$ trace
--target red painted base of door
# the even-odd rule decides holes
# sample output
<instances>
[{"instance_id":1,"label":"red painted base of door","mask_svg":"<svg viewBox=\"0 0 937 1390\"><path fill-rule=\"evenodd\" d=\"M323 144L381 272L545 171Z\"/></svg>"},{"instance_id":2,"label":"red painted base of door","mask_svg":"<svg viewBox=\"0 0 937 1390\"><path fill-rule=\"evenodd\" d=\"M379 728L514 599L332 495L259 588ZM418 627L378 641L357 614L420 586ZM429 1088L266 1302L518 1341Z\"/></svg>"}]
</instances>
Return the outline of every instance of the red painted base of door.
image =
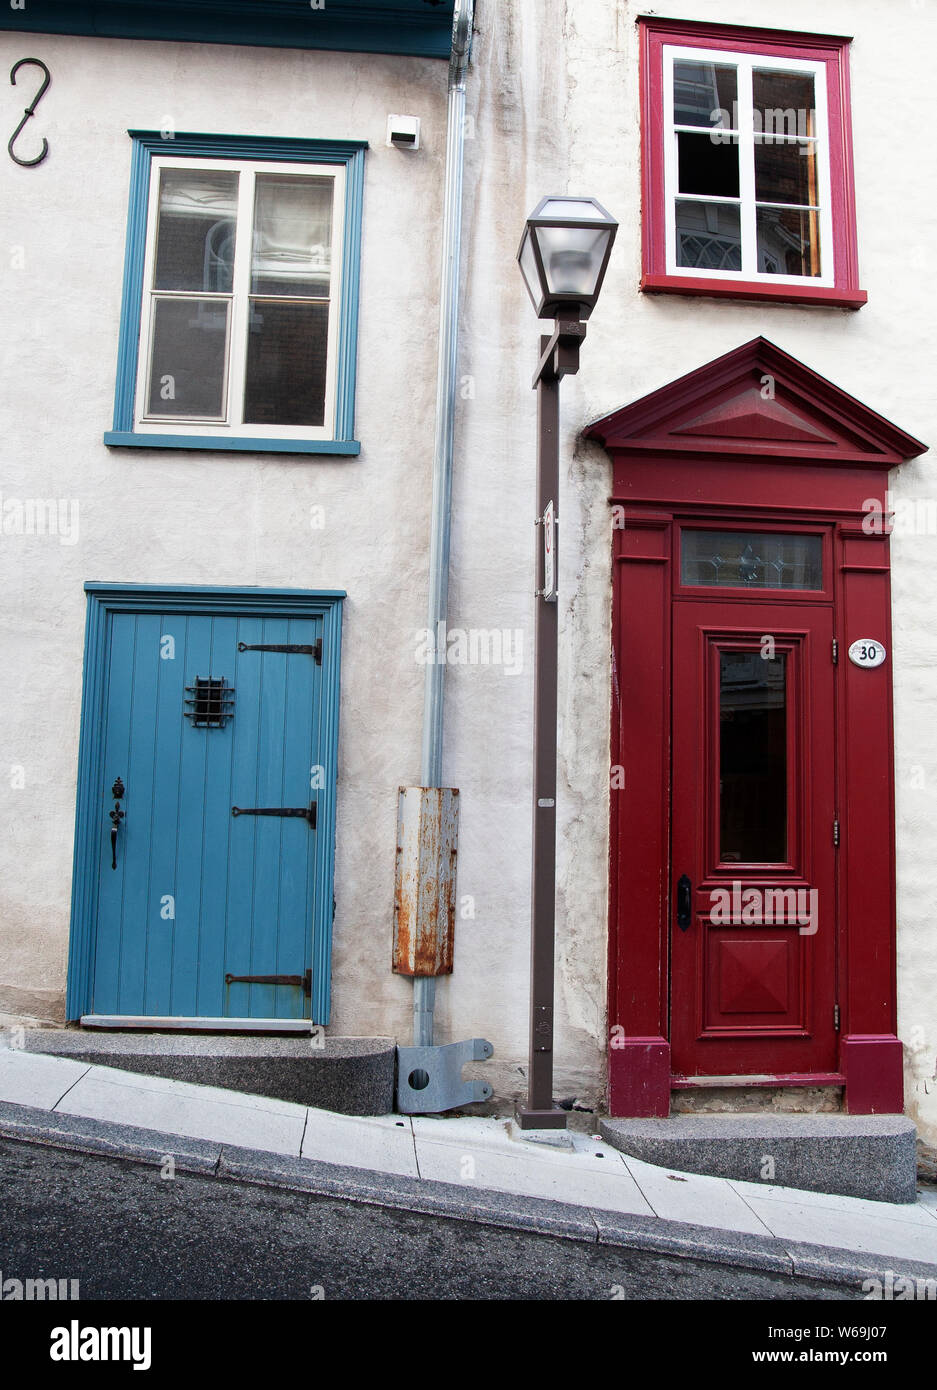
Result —
<instances>
[{"instance_id":1,"label":"red painted base of door","mask_svg":"<svg viewBox=\"0 0 937 1390\"><path fill-rule=\"evenodd\" d=\"M667 1117L671 1112L672 1077L670 1043L664 1038L614 1039L609 1055L608 1098L610 1116L644 1118ZM841 1043L838 1075L842 1076L844 1087L844 1110L850 1114L901 1114L903 1110L903 1047L897 1036L845 1037ZM776 1079L778 1086L791 1084L787 1078L779 1075ZM810 1077L797 1078L800 1086L810 1086Z\"/></svg>"}]
</instances>

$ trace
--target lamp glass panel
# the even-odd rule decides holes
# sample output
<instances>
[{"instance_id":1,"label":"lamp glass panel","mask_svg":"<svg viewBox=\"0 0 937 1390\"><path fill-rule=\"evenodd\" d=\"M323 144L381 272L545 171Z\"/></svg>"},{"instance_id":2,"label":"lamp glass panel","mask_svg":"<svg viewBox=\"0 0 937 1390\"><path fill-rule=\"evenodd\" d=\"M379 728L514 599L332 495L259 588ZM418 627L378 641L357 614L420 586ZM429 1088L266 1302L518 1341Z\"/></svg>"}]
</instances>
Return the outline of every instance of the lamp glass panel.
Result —
<instances>
[{"instance_id":1,"label":"lamp glass panel","mask_svg":"<svg viewBox=\"0 0 937 1390\"><path fill-rule=\"evenodd\" d=\"M567 199L553 198L547 200L543 207L535 214L539 218L559 221L604 220L605 216L591 199Z\"/></svg>"},{"instance_id":2,"label":"lamp glass panel","mask_svg":"<svg viewBox=\"0 0 937 1390\"><path fill-rule=\"evenodd\" d=\"M529 229L525 234L519 262L521 271L531 297L535 305L539 304L543 291L540 282L532 238Z\"/></svg>"},{"instance_id":3,"label":"lamp glass panel","mask_svg":"<svg viewBox=\"0 0 937 1390\"><path fill-rule=\"evenodd\" d=\"M542 256L548 293L578 295L589 299L595 294L597 281L601 271L610 234L610 228L552 227L535 228Z\"/></svg>"}]
</instances>

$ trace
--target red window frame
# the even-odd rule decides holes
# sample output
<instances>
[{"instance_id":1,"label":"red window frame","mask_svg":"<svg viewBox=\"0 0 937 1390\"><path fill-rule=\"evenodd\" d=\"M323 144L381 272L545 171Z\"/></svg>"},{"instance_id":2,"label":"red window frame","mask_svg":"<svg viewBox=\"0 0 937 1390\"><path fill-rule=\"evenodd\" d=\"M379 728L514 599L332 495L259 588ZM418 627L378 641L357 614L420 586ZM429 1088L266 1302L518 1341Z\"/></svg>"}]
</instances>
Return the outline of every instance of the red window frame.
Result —
<instances>
[{"instance_id":1,"label":"red window frame","mask_svg":"<svg viewBox=\"0 0 937 1390\"><path fill-rule=\"evenodd\" d=\"M814 303L857 309L867 302L867 293L859 288L848 58L850 38L741 27L644 18L639 20L641 39L642 242L642 290L803 304ZM779 284L668 273L666 259L666 205L664 159L663 49L669 45L715 49L769 57L806 59L826 65L833 242L833 286Z\"/></svg>"}]
</instances>

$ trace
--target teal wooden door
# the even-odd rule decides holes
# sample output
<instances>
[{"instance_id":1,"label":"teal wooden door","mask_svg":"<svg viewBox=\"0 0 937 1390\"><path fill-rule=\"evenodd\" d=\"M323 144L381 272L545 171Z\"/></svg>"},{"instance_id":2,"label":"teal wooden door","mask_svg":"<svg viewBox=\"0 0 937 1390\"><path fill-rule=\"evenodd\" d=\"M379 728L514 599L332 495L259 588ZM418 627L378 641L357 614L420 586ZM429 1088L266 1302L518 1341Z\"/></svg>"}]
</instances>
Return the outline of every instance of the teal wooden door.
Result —
<instances>
[{"instance_id":1,"label":"teal wooden door","mask_svg":"<svg viewBox=\"0 0 937 1390\"><path fill-rule=\"evenodd\" d=\"M326 917L320 894L332 891L319 869L326 860L316 847L324 826L318 802L332 791L324 725L321 663L323 617L167 611L109 612L101 700L97 851L90 1008L81 1011L109 1015L300 1019L311 1017L310 994L317 954L313 923ZM116 780L120 812L115 844L111 844ZM293 982L245 981L244 976L293 976Z\"/></svg>"}]
</instances>

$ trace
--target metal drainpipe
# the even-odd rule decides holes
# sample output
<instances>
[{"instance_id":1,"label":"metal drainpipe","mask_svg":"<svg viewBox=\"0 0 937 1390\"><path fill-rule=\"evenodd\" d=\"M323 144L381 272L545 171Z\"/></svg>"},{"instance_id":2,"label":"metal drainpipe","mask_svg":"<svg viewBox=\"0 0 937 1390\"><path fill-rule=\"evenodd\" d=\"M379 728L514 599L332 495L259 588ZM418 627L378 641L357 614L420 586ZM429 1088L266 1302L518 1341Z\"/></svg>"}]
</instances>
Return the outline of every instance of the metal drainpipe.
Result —
<instances>
[{"instance_id":1,"label":"metal drainpipe","mask_svg":"<svg viewBox=\"0 0 937 1390\"><path fill-rule=\"evenodd\" d=\"M448 603L454 415L456 391L466 76L474 13L474 0L455 0L448 82L447 138L441 266L436 408L427 626L433 637L433 653L438 659L439 623L444 635ZM422 786L441 787L445 661L434 660L426 665L421 770ZM413 1046L432 1046L436 977L414 977L413 1020ZM444 656L446 642L443 634L441 648Z\"/></svg>"}]
</instances>

